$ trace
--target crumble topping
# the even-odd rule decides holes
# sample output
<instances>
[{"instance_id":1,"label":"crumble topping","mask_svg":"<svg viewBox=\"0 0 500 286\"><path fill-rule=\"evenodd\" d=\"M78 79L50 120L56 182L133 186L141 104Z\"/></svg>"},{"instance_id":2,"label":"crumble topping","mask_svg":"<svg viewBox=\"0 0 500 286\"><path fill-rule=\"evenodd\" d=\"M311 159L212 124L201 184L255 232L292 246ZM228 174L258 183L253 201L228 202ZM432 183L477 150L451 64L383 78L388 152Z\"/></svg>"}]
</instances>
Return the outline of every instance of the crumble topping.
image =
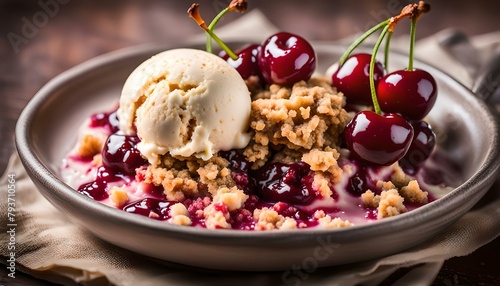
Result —
<instances>
[{"instance_id":1,"label":"crumble topping","mask_svg":"<svg viewBox=\"0 0 500 286\"><path fill-rule=\"evenodd\" d=\"M219 189L217 193L213 198L213 203L220 203L225 205L229 211L233 211L241 208L246 200L247 200L249 196L245 194L242 190L240 190L235 187L230 188L224 187Z\"/></svg>"},{"instance_id":2,"label":"crumble topping","mask_svg":"<svg viewBox=\"0 0 500 286\"><path fill-rule=\"evenodd\" d=\"M256 209L254 212L254 218L256 219L255 230L266 230L279 229L285 222L285 218L273 209L267 208L260 209ZM291 223L287 223L287 227L289 227Z\"/></svg>"},{"instance_id":3,"label":"crumble topping","mask_svg":"<svg viewBox=\"0 0 500 286\"><path fill-rule=\"evenodd\" d=\"M314 218L318 219L319 225L324 228L340 228L352 226L353 224L351 223L347 220L343 220L340 218L333 218L322 210L319 210L314 213Z\"/></svg>"},{"instance_id":4,"label":"crumble topping","mask_svg":"<svg viewBox=\"0 0 500 286\"><path fill-rule=\"evenodd\" d=\"M180 203L176 203L170 207L170 215L171 217L169 221L174 224L183 225L191 225L192 222L188 215L189 215L188 211L184 204Z\"/></svg>"},{"instance_id":5,"label":"crumble topping","mask_svg":"<svg viewBox=\"0 0 500 286\"><path fill-rule=\"evenodd\" d=\"M404 197L407 202L414 203L418 203L423 204L428 202L428 193L424 191L421 190L419 185L417 181L415 180L411 180L408 184L408 185L401 188L400 193L402 197Z\"/></svg>"},{"instance_id":6,"label":"crumble topping","mask_svg":"<svg viewBox=\"0 0 500 286\"><path fill-rule=\"evenodd\" d=\"M265 146L271 143L275 145L283 145L291 149L302 149L321 148L338 144L338 138L348 120L349 116L343 108L345 101L344 97L336 92L325 78L312 78L306 82L302 81L294 84L292 88L279 86L275 84L271 85L269 89L253 95L250 127L255 131L254 141Z\"/></svg>"},{"instance_id":7,"label":"crumble topping","mask_svg":"<svg viewBox=\"0 0 500 286\"><path fill-rule=\"evenodd\" d=\"M205 224L208 229L215 229L222 228L227 229L231 228L231 224L227 221L230 217L229 214L222 204L211 204L204 209Z\"/></svg>"},{"instance_id":8,"label":"crumble topping","mask_svg":"<svg viewBox=\"0 0 500 286\"><path fill-rule=\"evenodd\" d=\"M313 171L319 171L329 173L332 183L335 184L339 182L342 175L342 169L338 165L337 160L340 156L340 153L335 149L328 147L326 147L324 151L317 149L313 149L309 152L304 154L302 157L302 161L308 164Z\"/></svg>"},{"instance_id":9,"label":"crumble topping","mask_svg":"<svg viewBox=\"0 0 500 286\"><path fill-rule=\"evenodd\" d=\"M333 178L327 174L322 173L320 172L316 172L314 176L313 184L312 184L315 189L320 193L322 197L326 199L326 198L330 197L333 193L330 187L331 181L333 184Z\"/></svg>"},{"instance_id":10,"label":"crumble topping","mask_svg":"<svg viewBox=\"0 0 500 286\"><path fill-rule=\"evenodd\" d=\"M380 195L380 200L378 206L378 212L377 219L394 216L402 213L406 211L406 208L403 203L404 199L405 198L401 197L396 189L391 189L386 191L382 191Z\"/></svg>"},{"instance_id":11,"label":"crumble topping","mask_svg":"<svg viewBox=\"0 0 500 286\"><path fill-rule=\"evenodd\" d=\"M380 195L376 195L373 191L368 190L361 195L361 198L363 206L377 209L377 218L379 219L387 217L394 216L407 211L407 209L403 202L424 204L428 202L428 193L421 190L417 181L415 180L410 180L406 186L402 186L399 190L392 181L377 181L377 187L381 189Z\"/></svg>"}]
</instances>

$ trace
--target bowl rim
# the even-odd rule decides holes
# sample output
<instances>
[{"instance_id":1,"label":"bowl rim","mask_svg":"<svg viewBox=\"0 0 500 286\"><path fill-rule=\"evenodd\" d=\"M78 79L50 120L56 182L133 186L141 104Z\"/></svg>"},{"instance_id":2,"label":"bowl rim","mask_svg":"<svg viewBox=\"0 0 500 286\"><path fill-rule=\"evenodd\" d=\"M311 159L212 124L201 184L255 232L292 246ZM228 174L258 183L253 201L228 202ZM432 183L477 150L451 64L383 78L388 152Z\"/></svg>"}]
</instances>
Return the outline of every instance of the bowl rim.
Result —
<instances>
[{"instance_id":1,"label":"bowl rim","mask_svg":"<svg viewBox=\"0 0 500 286\"><path fill-rule=\"evenodd\" d=\"M486 121L486 128L491 128L492 134L490 146L480 167L471 177L444 197L407 213L366 224L352 226L347 228L323 229L301 229L270 231L247 231L227 229L221 230L213 230L195 227L180 226L128 213L105 205L80 194L66 184L44 164L43 160L34 151L30 128L40 108L50 97L52 93L69 82L78 78L81 74L88 73L97 68L115 63L128 58L141 55L152 55L159 51L187 46L182 44L172 45L157 43L152 43L124 48L98 56L65 71L55 77L43 86L26 105L17 121L15 131L15 142L19 156L28 173L41 183L44 187L51 190L58 196L66 200L71 200L85 207L99 212L101 216L113 221L119 221L140 229L147 229L151 231L159 231L169 236L183 239L208 241L225 244L229 238L234 242L249 245L260 245L264 241L268 242L277 240L283 243L299 240L315 242L318 237L335 234L335 240L343 240L368 238L375 232L383 230L398 230L412 227L416 220L421 221L441 216L444 212L443 208L435 207L436 204L453 204L463 200L469 196L468 189L475 185L484 185L495 175L500 165L499 148L499 128L497 120L484 102L476 98L471 90L444 72L422 61L415 60L416 65L423 67L436 77L443 78L452 84L454 89L469 94L465 98L468 104L472 104L480 110ZM328 42L312 42L312 46L320 50L341 48L346 46ZM202 44L188 44L187 47L198 47ZM391 54L405 55L392 50Z\"/></svg>"}]
</instances>

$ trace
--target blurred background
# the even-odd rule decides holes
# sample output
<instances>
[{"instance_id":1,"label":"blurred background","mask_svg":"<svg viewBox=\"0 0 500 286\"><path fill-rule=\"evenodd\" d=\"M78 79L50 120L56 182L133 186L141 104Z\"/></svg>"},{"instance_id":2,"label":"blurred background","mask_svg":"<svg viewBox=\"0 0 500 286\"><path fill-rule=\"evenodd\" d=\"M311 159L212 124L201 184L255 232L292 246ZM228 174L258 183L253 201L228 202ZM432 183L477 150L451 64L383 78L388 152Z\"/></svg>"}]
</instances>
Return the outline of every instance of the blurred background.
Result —
<instances>
[{"instance_id":1,"label":"blurred background","mask_svg":"<svg viewBox=\"0 0 500 286\"><path fill-rule=\"evenodd\" d=\"M200 29L187 15L186 11L193 2L181 0L85 0L0 0L0 107L0 174L4 171L8 159L13 150L13 133L16 121L22 109L30 99L45 83L58 74L93 57L118 49L144 43L176 43L186 41L193 35L202 33ZM306 1L294 0L280 1L248 0L250 10L259 9L280 29L299 34L310 40L335 41L366 30L377 23L399 12L405 5L414 1L394 0L342 0L332 1L322 0ZM500 1L482 0L460 0L448 1L428 0L432 7L431 12L423 16L417 28L417 39L428 37L443 29L456 28L471 36L500 30L498 14L500 10ZM231 1L228 0L199 0L202 16L208 22ZM219 26L229 24L241 14L230 13L219 22ZM409 25L404 21L394 34L408 34ZM452 272L461 269L463 261L454 264L453 260L444 266L451 267ZM499 242L497 238L494 248L486 248L478 259L492 249L498 250Z\"/></svg>"},{"instance_id":2,"label":"blurred background","mask_svg":"<svg viewBox=\"0 0 500 286\"><path fill-rule=\"evenodd\" d=\"M6 161L12 150L12 132L18 115L29 99L50 79L67 69L98 55L121 48L138 44L154 42L166 43L186 41L192 35L202 32L187 15L186 11L193 2L181 0L148 0L140 1L124 0L88 1L76 0L0 0L0 36L0 100L2 108L0 112L0 133L4 139L0 144L0 172L4 170ZM411 1L399 0L387 0L329 1L325 0L305 1L295 0L279 1L249 0L249 10L259 9L276 25L281 29L299 34L311 40L336 40L363 31L394 14ZM498 14L500 10L500 1L477 0L429 1L433 10L424 16L418 25L417 38L426 37L446 28L453 27L471 35L486 33L500 29ZM208 22L228 4L230 0L199 0L202 14ZM219 26L227 24L241 15L237 13L230 13L220 21ZM406 20L396 30L395 34L408 32Z\"/></svg>"}]
</instances>

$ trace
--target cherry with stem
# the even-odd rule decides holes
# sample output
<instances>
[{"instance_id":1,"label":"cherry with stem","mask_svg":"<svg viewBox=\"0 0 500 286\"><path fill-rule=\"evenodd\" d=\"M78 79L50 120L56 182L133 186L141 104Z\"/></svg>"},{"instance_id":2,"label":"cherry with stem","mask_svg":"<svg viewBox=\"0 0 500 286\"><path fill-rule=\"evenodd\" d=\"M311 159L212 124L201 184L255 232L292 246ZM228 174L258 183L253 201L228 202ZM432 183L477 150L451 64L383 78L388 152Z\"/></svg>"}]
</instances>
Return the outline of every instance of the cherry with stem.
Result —
<instances>
[{"instance_id":1,"label":"cherry with stem","mask_svg":"<svg viewBox=\"0 0 500 286\"><path fill-rule=\"evenodd\" d=\"M238 57L219 37L213 32L213 28L218 21L223 15L229 11L229 7L221 12L215 20L211 30L206 24L199 12L199 3L193 3L190 7L187 12L190 17L197 23L199 27L207 33L211 38L215 40L218 45L225 51L226 51L230 58L234 60L238 59ZM212 52L211 44L209 45L207 40L207 52Z\"/></svg>"},{"instance_id":2,"label":"cherry with stem","mask_svg":"<svg viewBox=\"0 0 500 286\"><path fill-rule=\"evenodd\" d=\"M246 11L248 4L243 0L233 0L230 4L217 15L207 27L199 12L199 4L196 3L191 6L188 11L189 16L196 21L200 28L202 28L207 34L206 51L212 53L212 39L214 39L224 52L218 55L223 58L229 64L237 70L244 80L254 75L260 76L260 73L257 61L257 57L260 47L259 45L250 45L236 52L230 49L213 31L217 23L227 12L233 11L237 11L242 13Z\"/></svg>"},{"instance_id":3,"label":"cherry with stem","mask_svg":"<svg viewBox=\"0 0 500 286\"><path fill-rule=\"evenodd\" d=\"M218 13L212 21L208 26L208 29L213 33L215 27L221 18L228 12L233 11L237 11L241 13L243 13L247 10L248 6L248 4L243 0L232 0L229 5L225 8L219 13ZM207 52L211 53L213 52L212 45L212 38L210 34L207 34L206 41L206 48Z\"/></svg>"},{"instance_id":4,"label":"cherry with stem","mask_svg":"<svg viewBox=\"0 0 500 286\"><path fill-rule=\"evenodd\" d=\"M424 7L428 8L425 3L421 1L418 6L415 4L406 6L399 15L383 22L371 29L360 38L361 40L354 42L341 59L341 66L352 50L356 47L365 39L375 31L383 29L373 49L369 69L370 91L372 99L374 111L362 111L357 113L347 125L344 131L344 138L347 146L350 151L353 158L368 163L380 165L389 165L398 161L403 158L409 149L414 138L414 130L412 125L403 117L396 113L387 113L383 114L377 96L377 90L374 79L375 73L376 56L382 42L387 34L389 33L386 44L385 59L386 67L388 64L388 54L390 38L393 30L398 21L404 17L409 16L412 21L412 40L414 43L415 29L414 25L418 16L423 12L419 8ZM410 57L410 66L413 67L413 44L412 42Z\"/></svg>"},{"instance_id":5,"label":"cherry with stem","mask_svg":"<svg viewBox=\"0 0 500 286\"><path fill-rule=\"evenodd\" d=\"M398 70L388 74L379 81L377 88L378 99L382 110L389 113L399 113L409 120L413 122L422 120L430 111L434 105L437 97L437 85L435 79L429 73L424 70L414 68L414 53L415 47L416 25L417 21L421 14L429 11L429 6L422 1L418 4L409 5L405 12L410 18L411 22L410 37L410 46L408 67L404 70Z\"/></svg>"}]
</instances>

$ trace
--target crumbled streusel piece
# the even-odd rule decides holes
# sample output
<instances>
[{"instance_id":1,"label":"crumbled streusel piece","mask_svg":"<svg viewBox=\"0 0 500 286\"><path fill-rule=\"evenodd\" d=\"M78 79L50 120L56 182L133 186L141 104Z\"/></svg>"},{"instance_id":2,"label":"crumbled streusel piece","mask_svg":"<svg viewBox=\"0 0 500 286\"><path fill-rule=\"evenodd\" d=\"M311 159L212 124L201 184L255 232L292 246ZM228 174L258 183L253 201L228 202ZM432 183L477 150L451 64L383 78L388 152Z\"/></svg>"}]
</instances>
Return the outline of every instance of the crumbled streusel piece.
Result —
<instances>
[{"instance_id":1,"label":"crumbled streusel piece","mask_svg":"<svg viewBox=\"0 0 500 286\"><path fill-rule=\"evenodd\" d=\"M390 189L392 190L382 191L380 195L380 201L378 207L378 213L377 218L380 219L387 217L398 215L406 211L406 208L403 203L404 199L405 198L401 197L396 189Z\"/></svg>"},{"instance_id":2,"label":"crumbled streusel piece","mask_svg":"<svg viewBox=\"0 0 500 286\"><path fill-rule=\"evenodd\" d=\"M266 163L270 156L269 147L266 145L259 144L255 143L253 144L251 143L244 149L243 154L248 161L252 163L252 169L257 169L261 167Z\"/></svg>"},{"instance_id":3,"label":"crumbled streusel piece","mask_svg":"<svg viewBox=\"0 0 500 286\"><path fill-rule=\"evenodd\" d=\"M313 184L313 188L319 192L323 198L327 198L331 196L333 192L332 191L330 187L330 180L331 180L330 176L325 176L326 174L320 172L316 172L314 176Z\"/></svg>"},{"instance_id":4,"label":"crumbled streusel piece","mask_svg":"<svg viewBox=\"0 0 500 286\"><path fill-rule=\"evenodd\" d=\"M377 180L376 186L384 191L385 190L397 189L396 188L396 186L392 183L394 182L388 181L383 181L379 180L378 182Z\"/></svg>"},{"instance_id":5,"label":"crumbled streusel piece","mask_svg":"<svg viewBox=\"0 0 500 286\"><path fill-rule=\"evenodd\" d=\"M181 225L191 225L192 223L191 219L189 218L189 214L187 208L181 203L176 203L170 207L170 214L171 218L169 220L170 223Z\"/></svg>"},{"instance_id":6,"label":"crumbled streusel piece","mask_svg":"<svg viewBox=\"0 0 500 286\"><path fill-rule=\"evenodd\" d=\"M361 195L362 205L366 207L378 208L378 219L382 218L397 215L407 210L403 202L424 204L428 202L428 193L421 190L416 180L411 180L407 185L398 190L392 181L387 182L381 181L377 181L377 187L381 189L382 191L380 195L376 195L370 189Z\"/></svg>"},{"instance_id":7,"label":"crumbled streusel piece","mask_svg":"<svg viewBox=\"0 0 500 286\"><path fill-rule=\"evenodd\" d=\"M248 195L246 195L243 191L238 189L235 187L230 188L224 187L219 189L213 198L213 203L222 203L226 205L228 211L232 211L241 208L246 200L248 199Z\"/></svg>"},{"instance_id":8,"label":"crumbled streusel piece","mask_svg":"<svg viewBox=\"0 0 500 286\"><path fill-rule=\"evenodd\" d=\"M401 188L399 192L400 192L401 196L404 197L407 202L414 203L418 203L423 204L428 202L428 193L421 190L420 186L416 180L411 180L408 184L408 185Z\"/></svg>"},{"instance_id":9,"label":"crumbled streusel piece","mask_svg":"<svg viewBox=\"0 0 500 286\"><path fill-rule=\"evenodd\" d=\"M352 223L347 220L343 220L340 218L333 218L329 215L325 215L325 216L319 219L318 218L319 225L323 228L329 228L327 229L336 228L340 228L352 226Z\"/></svg>"},{"instance_id":10,"label":"crumbled streusel piece","mask_svg":"<svg viewBox=\"0 0 500 286\"><path fill-rule=\"evenodd\" d=\"M343 220L340 218L333 218L322 210L317 210L313 215L314 219L318 220L320 226L324 228L338 228L352 226L352 223L347 220Z\"/></svg>"},{"instance_id":11,"label":"crumbled streusel piece","mask_svg":"<svg viewBox=\"0 0 500 286\"><path fill-rule=\"evenodd\" d=\"M163 186L165 195L168 200L175 201L182 201L186 197L194 197L200 194L197 181L193 180L187 171L173 171L157 166L150 165L145 169L141 169L138 171L144 178L144 182L153 184L157 186Z\"/></svg>"},{"instance_id":12,"label":"crumbled streusel piece","mask_svg":"<svg viewBox=\"0 0 500 286\"><path fill-rule=\"evenodd\" d=\"M397 188L401 188L404 186L408 185L411 179L403 170L399 165L399 164L396 163L392 165L394 171L391 177L391 180Z\"/></svg>"},{"instance_id":13,"label":"crumbled streusel piece","mask_svg":"<svg viewBox=\"0 0 500 286\"><path fill-rule=\"evenodd\" d=\"M302 156L302 161L308 164L313 171L320 171L329 173L333 184L339 183L343 171L338 165L337 160L340 156L340 153L335 149L328 147L326 147L324 151L317 149L313 149Z\"/></svg>"},{"instance_id":14,"label":"crumbled streusel piece","mask_svg":"<svg viewBox=\"0 0 500 286\"><path fill-rule=\"evenodd\" d=\"M205 224L208 229L215 229L222 228L227 229L231 228L231 226L228 222L229 217L229 213L218 210L217 209L214 204L210 204L212 205L207 206L204 211L205 220Z\"/></svg>"},{"instance_id":15,"label":"crumbled streusel piece","mask_svg":"<svg viewBox=\"0 0 500 286\"><path fill-rule=\"evenodd\" d=\"M366 207L368 207L377 208L380 202L380 196L376 195L370 190L368 190L361 195L362 205Z\"/></svg>"},{"instance_id":16,"label":"crumbled streusel piece","mask_svg":"<svg viewBox=\"0 0 500 286\"><path fill-rule=\"evenodd\" d=\"M297 221L295 219L288 217L286 217L284 221L279 228L280 230L291 229L296 229L297 227Z\"/></svg>"},{"instance_id":17,"label":"crumbled streusel piece","mask_svg":"<svg viewBox=\"0 0 500 286\"><path fill-rule=\"evenodd\" d=\"M76 151L78 155L84 158L92 158L95 154L100 154L103 147L106 139L101 136L99 135L101 134L84 134L79 140L79 141L76 147Z\"/></svg>"},{"instance_id":18,"label":"crumbled streusel piece","mask_svg":"<svg viewBox=\"0 0 500 286\"><path fill-rule=\"evenodd\" d=\"M279 228L283 223L284 223L285 219L282 215L278 214L275 210L267 208L264 208L260 209L255 209L254 214L254 218L256 221L255 226L255 230L270 230Z\"/></svg>"},{"instance_id":19,"label":"crumbled streusel piece","mask_svg":"<svg viewBox=\"0 0 500 286\"><path fill-rule=\"evenodd\" d=\"M393 216L397 215L406 211L406 207L403 203L404 199L395 188L391 188L382 191L380 195L376 195L370 190L368 190L361 195L362 205L368 207L377 208L377 218L380 219L387 217ZM381 181L376 184L382 188L391 186L393 184L389 182L381 182Z\"/></svg>"},{"instance_id":20,"label":"crumbled streusel piece","mask_svg":"<svg viewBox=\"0 0 500 286\"><path fill-rule=\"evenodd\" d=\"M109 194L109 196L111 200L117 208L120 208L124 206L128 201L128 195L126 191L126 190L116 186L114 186L110 189Z\"/></svg>"}]
</instances>

